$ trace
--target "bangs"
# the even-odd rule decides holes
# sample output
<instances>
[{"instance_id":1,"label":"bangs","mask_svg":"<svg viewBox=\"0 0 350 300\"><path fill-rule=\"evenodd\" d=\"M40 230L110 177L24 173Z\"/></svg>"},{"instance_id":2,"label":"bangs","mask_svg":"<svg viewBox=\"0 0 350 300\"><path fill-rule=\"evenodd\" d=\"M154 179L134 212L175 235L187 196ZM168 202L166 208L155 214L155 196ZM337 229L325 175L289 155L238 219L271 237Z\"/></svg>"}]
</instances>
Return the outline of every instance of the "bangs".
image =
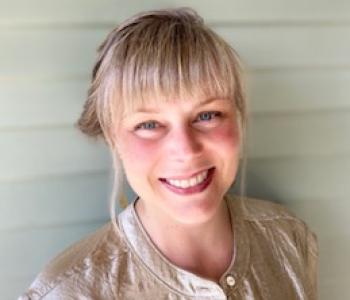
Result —
<instances>
[{"instance_id":1,"label":"bangs","mask_svg":"<svg viewBox=\"0 0 350 300\"><path fill-rule=\"evenodd\" d=\"M123 35L114 50L114 62L111 67L112 77L110 81L111 100L110 104L115 116L120 119L121 114L129 113L140 107L155 103L171 101L180 98L184 100L192 98L206 97L231 98L234 102L237 79L237 66L236 54L232 48L210 29L202 24L198 24L184 20L160 20L156 23L153 19L149 24L135 25L133 29L128 28L128 34Z\"/></svg>"}]
</instances>

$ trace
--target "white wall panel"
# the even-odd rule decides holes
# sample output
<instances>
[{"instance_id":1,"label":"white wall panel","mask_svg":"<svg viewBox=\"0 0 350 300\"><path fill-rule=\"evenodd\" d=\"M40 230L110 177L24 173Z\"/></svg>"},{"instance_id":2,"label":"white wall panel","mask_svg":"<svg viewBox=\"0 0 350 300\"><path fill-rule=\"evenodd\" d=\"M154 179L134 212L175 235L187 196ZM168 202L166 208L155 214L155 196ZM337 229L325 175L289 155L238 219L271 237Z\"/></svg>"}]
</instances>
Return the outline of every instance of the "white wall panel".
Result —
<instances>
[{"instance_id":1,"label":"white wall panel","mask_svg":"<svg viewBox=\"0 0 350 300\"><path fill-rule=\"evenodd\" d=\"M322 156L292 157L252 159L248 162L248 182L249 190L251 195L262 196L268 199L280 201L285 200L287 207L290 202L300 199L337 199L347 199L349 194L349 184L350 156ZM327 210L323 212L327 215ZM318 233L323 234L320 230Z\"/></svg>"},{"instance_id":2,"label":"white wall panel","mask_svg":"<svg viewBox=\"0 0 350 300\"><path fill-rule=\"evenodd\" d=\"M331 26L327 27L319 26L280 26L266 26L226 27L219 27L215 28L238 52L245 62L250 68L303 68L338 67L342 68L350 65L350 57L348 54L350 51L350 27L345 25L341 26Z\"/></svg>"},{"instance_id":3,"label":"white wall panel","mask_svg":"<svg viewBox=\"0 0 350 300\"><path fill-rule=\"evenodd\" d=\"M12 278L6 277L8 278L2 278L0 279L4 282L1 287L2 288L1 293L2 300L3 299L17 299L19 295L23 293L24 289L23 287L27 287L29 283L33 280L34 275L29 275L31 276L24 276Z\"/></svg>"},{"instance_id":4,"label":"white wall panel","mask_svg":"<svg viewBox=\"0 0 350 300\"><path fill-rule=\"evenodd\" d=\"M350 66L350 27L344 25L331 27L278 26L270 27L253 26L243 27L220 27L214 28L232 44L241 55L248 67L261 69L272 68L339 67ZM107 33L112 28L98 29L67 29L34 29L30 30L22 29L0 30L0 38L2 45L0 60L0 80L17 76L28 78L32 76L56 74L60 76L85 75L90 73L95 57L95 50Z\"/></svg>"},{"instance_id":5,"label":"white wall panel","mask_svg":"<svg viewBox=\"0 0 350 300\"><path fill-rule=\"evenodd\" d=\"M70 127L64 128L47 127L40 130L18 130L0 132L0 147L1 151L0 162L0 181L11 181L23 178L31 178L39 176L43 177L65 173L87 172L104 170L110 166L109 153L106 146L100 142L89 140L76 129Z\"/></svg>"},{"instance_id":6,"label":"white wall panel","mask_svg":"<svg viewBox=\"0 0 350 300\"><path fill-rule=\"evenodd\" d=\"M320 239L320 248L323 250L320 254L320 263L319 268L321 276L319 281L320 293L320 299L322 300L335 299L340 300L349 298L349 284L350 280L349 271L349 264L346 258L348 257L350 250L350 240L349 235L345 237L340 235L335 235L329 239ZM327 276L323 275L327 273Z\"/></svg>"},{"instance_id":7,"label":"white wall panel","mask_svg":"<svg viewBox=\"0 0 350 300\"><path fill-rule=\"evenodd\" d=\"M326 280L322 280L320 283L321 288L320 289L320 293L319 295L321 300L334 299L338 300L347 299L348 295L348 288L350 280L350 276L346 275L347 276L337 276L333 278L327 278Z\"/></svg>"},{"instance_id":8,"label":"white wall panel","mask_svg":"<svg viewBox=\"0 0 350 300\"><path fill-rule=\"evenodd\" d=\"M230 21L234 20L245 21L296 21L305 20L310 21L327 20L349 20L350 14L350 5L348 1L344 0L336 0L332 1L324 0L295 1L281 0L267 0L263 1L249 0L218 0L214 2L209 0L153 0L145 1L131 0L127 2L120 0L81 0L77 1L62 0L58 2L50 0L34 0L28 1L14 0L10 2L1 1L0 6L0 19L3 23L34 22L32 23L45 22L62 22L66 23L77 22L103 22L123 19L138 11L163 7L188 6L195 8L209 21Z\"/></svg>"},{"instance_id":9,"label":"white wall panel","mask_svg":"<svg viewBox=\"0 0 350 300\"><path fill-rule=\"evenodd\" d=\"M320 239L319 243L321 248L324 250L320 253L321 261L319 266L320 272L324 274L328 274L328 278L334 278L338 277L342 282L341 278L348 278L348 273L349 263L343 259L349 254L350 248L350 235L343 236L345 235L334 235L331 237ZM327 280L324 281L327 282Z\"/></svg>"},{"instance_id":10,"label":"white wall panel","mask_svg":"<svg viewBox=\"0 0 350 300\"><path fill-rule=\"evenodd\" d=\"M38 79L34 79L12 80L0 82L0 128L27 127L36 126L68 125L76 122L82 110L83 104L86 98L88 86L88 79L71 78L61 79L42 80Z\"/></svg>"},{"instance_id":11,"label":"white wall panel","mask_svg":"<svg viewBox=\"0 0 350 300\"><path fill-rule=\"evenodd\" d=\"M111 177L107 170L102 172L90 173L84 172L80 174L66 175L16 182L8 182L0 183L0 232L6 230L33 228L64 224L72 224L82 222L87 222L94 220L109 219L109 214L108 207L109 193L111 186Z\"/></svg>"},{"instance_id":12,"label":"white wall panel","mask_svg":"<svg viewBox=\"0 0 350 300\"><path fill-rule=\"evenodd\" d=\"M304 69L289 69L271 70L252 72L248 74L247 78L249 89L249 95L252 101L249 103L253 112L262 114L272 112L304 112L313 111L316 113L323 110L341 110L350 108L350 68L336 68L332 69L326 68Z\"/></svg>"},{"instance_id":13,"label":"white wall panel","mask_svg":"<svg viewBox=\"0 0 350 300\"><path fill-rule=\"evenodd\" d=\"M335 236L342 236L342 239L348 239L350 244L350 234L348 230L348 198L341 198L333 196L323 195L323 197L315 198L296 198L292 199L293 195L289 195L286 199L280 199L280 202L285 205L298 216L312 226L312 230L318 233L323 232L319 239L324 240L331 239Z\"/></svg>"},{"instance_id":14,"label":"white wall panel","mask_svg":"<svg viewBox=\"0 0 350 300\"><path fill-rule=\"evenodd\" d=\"M86 75L90 73L98 44L107 32L107 30L95 29L82 30L78 29L58 29L43 28L32 30L28 29L0 30L0 39L2 43L0 61L0 80L10 80L19 77L29 80L34 77L43 75L50 76L53 74L57 76L68 76L85 74Z\"/></svg>"},{"instance_id":15,"label":"white wall panel","mask_svg":"<svg viewBox=\"0 0 350 300\"><path fill-rule=\"evenodd\" d=\"M325 111L308 113L308 112L295 114L286 112L275 113L271 115L263 114L251 118L249 144L249 156L254 157L271 158L283 156L299 156L342 155L350 153L350 110Z\"/></svg>"}]
</instances>

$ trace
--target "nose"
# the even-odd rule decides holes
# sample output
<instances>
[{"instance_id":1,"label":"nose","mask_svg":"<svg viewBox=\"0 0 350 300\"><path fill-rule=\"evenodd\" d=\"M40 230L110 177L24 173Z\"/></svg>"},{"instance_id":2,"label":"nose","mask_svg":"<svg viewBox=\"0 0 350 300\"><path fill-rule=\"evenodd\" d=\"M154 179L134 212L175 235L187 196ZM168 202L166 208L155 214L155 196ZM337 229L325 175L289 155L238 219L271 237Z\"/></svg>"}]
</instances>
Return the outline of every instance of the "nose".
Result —
<instances>
[{"instance_id":1,"label":"nose","mask_svg":"<svg viewBox=\"0 0 350 300\"><path fill-rule=\"evenodd\" d=\"M189 126L180 126L177 128L172 130L172 134L169 136L168 143L169 148L168 149L169 158L173 161L184 162L190 161L196 158L201 155L203 147L201 139L199 133Z\"/></svg>"}]
</instances>

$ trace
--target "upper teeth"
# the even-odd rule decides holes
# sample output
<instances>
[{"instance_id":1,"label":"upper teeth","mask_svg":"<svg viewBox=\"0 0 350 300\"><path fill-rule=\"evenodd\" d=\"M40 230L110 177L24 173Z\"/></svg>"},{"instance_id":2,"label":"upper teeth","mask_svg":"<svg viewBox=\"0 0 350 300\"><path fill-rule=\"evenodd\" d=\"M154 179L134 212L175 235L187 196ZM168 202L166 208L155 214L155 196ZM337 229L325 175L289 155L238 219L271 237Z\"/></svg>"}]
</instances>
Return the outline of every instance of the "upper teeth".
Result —
<instances>
[{"instance_id":1,"label":"upper teeth","mask_svg":"<svg viewBox=\"0 0 350 300\"><path fill-rule=\"evenodd\" d=\"M177 187L186 188L194 186L202 182L206 179L208 172L208 170L207 170L195 176L185 180L166 179L168 183Z\"/></svg>"}]
</instances>

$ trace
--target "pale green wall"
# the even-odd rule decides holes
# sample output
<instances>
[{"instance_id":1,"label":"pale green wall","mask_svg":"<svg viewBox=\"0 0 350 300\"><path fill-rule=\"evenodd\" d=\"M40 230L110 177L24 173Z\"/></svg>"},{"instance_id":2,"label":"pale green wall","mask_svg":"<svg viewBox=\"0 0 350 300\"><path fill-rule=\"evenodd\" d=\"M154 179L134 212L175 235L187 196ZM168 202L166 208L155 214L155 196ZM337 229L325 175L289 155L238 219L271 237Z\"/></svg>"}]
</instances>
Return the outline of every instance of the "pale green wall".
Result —
<instances>
[{"instance_id":1,"label":"pale green wall","mask_svg":"<svg viewBox=\"0 0 350 300\"><path fill-rule=\"evenodd\" d=\"M90 142L71 126L78 116L84 99L96 48L106 34L115 24L139 10L170 6L185 5L195 7L211 26L229 40L241 55L248 68L250 103L252 111L248 175L249 195L284 203L306 221L319 237L320 249L320 299L342 300L349 297L350 265L347 260L350 252L350 232L348 228L350 183L348 174L350 167L350 1L301 0L291 1L272 0L160 1L62 0L0 1L0 282L0 298L6 300L15 298L30 282L48 260L68 245L99 226L108 219L109 174L110 162L108 151L102 144Z\"/></svg>"}]
</instances>

